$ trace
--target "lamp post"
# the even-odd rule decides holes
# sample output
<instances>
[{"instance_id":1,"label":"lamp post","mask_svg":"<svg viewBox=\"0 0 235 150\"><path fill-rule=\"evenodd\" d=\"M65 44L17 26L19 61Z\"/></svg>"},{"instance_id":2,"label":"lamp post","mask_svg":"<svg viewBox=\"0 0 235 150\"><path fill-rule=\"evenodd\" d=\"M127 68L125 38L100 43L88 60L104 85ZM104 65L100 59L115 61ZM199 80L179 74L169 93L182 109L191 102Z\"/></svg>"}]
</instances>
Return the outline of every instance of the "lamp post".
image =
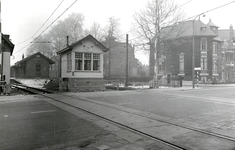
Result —
<instances>
[{"instance_id":1,"label":"lamp post","mask_svg":"<svg viewBox=\"0 0 235 150\"><path fill-rule=\"evenodd\" d=\"M192 87L194 90L195 86L195 53L194 55L195 51L195 45L194 47L195 43L195 32L194 27L195 29L194 25L195 27L195 22L196 18L201 16L202 14L204 18L205 17L204 13L202 13L198 15L194 18L193 23L193 34L192 49Z\"/></svg>"}]
</instances>

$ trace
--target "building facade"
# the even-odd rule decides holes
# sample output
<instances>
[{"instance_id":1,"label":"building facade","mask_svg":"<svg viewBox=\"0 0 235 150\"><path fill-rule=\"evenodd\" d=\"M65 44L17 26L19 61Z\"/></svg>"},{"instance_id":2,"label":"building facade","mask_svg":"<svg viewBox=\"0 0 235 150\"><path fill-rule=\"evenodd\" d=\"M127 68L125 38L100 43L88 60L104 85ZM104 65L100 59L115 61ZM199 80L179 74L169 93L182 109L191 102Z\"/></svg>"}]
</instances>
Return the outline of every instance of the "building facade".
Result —
<instances>
[{"instance_id":1,"label":"building facade","mask_svg":"<svg viewBox=\"0 0 235 150\"><path fill-rule=\"evenodd\" d=\"M102 42L105 46L109 48L109 52L105 53L104 56L104 68L105 72L104 73L104 77L107 79L117 78L120 79L124 79L126 75L127 59L127 51L126 44L125 42L121 42L115 41L115 37L109 35L104 42ZM128 76L130 77L134 77L138 76L137 71L137 60L135 57L134 51L134 47L130 44L128 44Z\"/></svg>"},{"instance_id":2,"label":"building facade","mask_svg":"<svg viewBox=\"0 0 235 150\"><path fill-rule=\"evenodd\" d=\"M10 56L12 55L14 47L14 44L11 42L10 37L9 35L2 34L2 39L1 43L2 43L0 54L0 76L3 76L1 77L0 78L0 80L4 80L7 84L10 83Z\"/></svg>"},{"instance_id":3,"label":"building facade","mask_svg":"<svg viewBox=\"0 0 235 150\"><path fill-rule=\"evenodd\" d=\"M104 57L104 52L108 51L108 49L90 34L82 39L72 44L71 45L67 44L67 47L57 52L58 53L60 57L59 66L59 71L60 81L59 86L61 90L66 90L74 92L86 90L104 90L105 88L104 75L103 61Z\"/></svg>"},{"instance_id":4,"label":"building facade","mask_svg":"<svg viewBox=\"0 0 235 150\"><path fill-rule=\"evenodd\" d=\"M16 62L14 66L11 66L11 77L20 78L40 78L45 79L50 78L49 73L49 71L50 65L54 63L54 61L53 61L41 53L39 52L36 53L25 58L22 55L22 60Z\"/></svg>"},{"instance_id":5,"label":"building facade","mask_svg":"<svg viewBox=\"0 0 235 150\"><path fill-rule=\"evenodd\" d=\"M233 82L235 82L235 69L234 65L235 59L235 54L234 56L235 49L234 30L232 25L230 25L229 29L222 29L218 31L218 33L222 40L222 62L223 62L221 74L222 78L222 82L228 83Z\"/></svg>"},{"instance_id":6,"label":"building facade","mask_svg":"<svg viewBox=\"0 0 235 150\"><path fill-rule=\"evenodd\" d=\"M207 82L220 81L221 77L220 75L222 63L222 54L221 45L222 41L218 34L218 26L214 25L210 20L207 25L199 20L189 20L191 21L182 22L172 27L168 27L163 29L157 53L158 62L154 61L154 56L150 56L150 72L154 73L154 66L158 65L158 75L163 76L167 74L171 74L172 76L181 77L185 80L192 81L193 77L193 68L194 70L194 79L200 82L207 83ZM153 41L150 46L150 55L154 53ZM193 51L193 41L194 43L194 54ZM194 59L194 69L193 66L193 57Z\"/></svg>"}]
</instances>

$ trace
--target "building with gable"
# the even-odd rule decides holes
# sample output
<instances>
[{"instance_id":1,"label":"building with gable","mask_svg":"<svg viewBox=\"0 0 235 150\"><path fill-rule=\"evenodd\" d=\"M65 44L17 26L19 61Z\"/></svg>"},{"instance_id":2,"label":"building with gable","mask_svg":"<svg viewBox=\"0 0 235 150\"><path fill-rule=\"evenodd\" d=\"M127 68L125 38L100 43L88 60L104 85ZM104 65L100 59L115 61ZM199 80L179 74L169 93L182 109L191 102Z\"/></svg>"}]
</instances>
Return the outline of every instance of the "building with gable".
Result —
<instances>
[{"instance_id":1,"label":"building with gable","mask_svg":"<svg viewBox=\"0 0 235 150\"><path fill-rule=\"evenodd\" d=\"M104 52L106 52L109 50L106 47L91 35L89 35L70 45L67 42L67 47L57 52L60 57L59 64L59 71L60 81L59 86L61 90L66 90L74 92L86 90L104 90L105 88L104 75L103 61L104 57Z\"/></svg>"},{"instance_id":2,"label":"building with gable","mask_svg":"<svg viewBox=\"0 0 235 150\"><path fill-rule=\"evenodd\" d=\"M194 44L195 72L194 77L200 82L204 83L216 80L222 80L220 75L222 62L221 58L222 56L221 45L222 41L218 34L218 26L214 25L210 20L206 25L200 20L190 20L185 22L181 22L174 26L164 28L160 36L161 38L159 49L157 51L158 59L158 63L155 62L154 57L154 39L150 44L150 75L154 75L154 66L158 64L158 74L162 76L169 74L173 76L179 76L184 78L184 80L192 81L193 63L192 65L193 52L193 34L194 36Z\"/></svg>"},{"instance_id":3,"label":"building with gable","mask_svg":"<svg viewBox=\"0 0 235 150\"><path fill-rule=\"evenodd\" d=\"M232 25L230 25L229 29L224 29L218 30L218 33L221 38L223 42L222 43L222 61L223 63L221 75L222 75L222 81L225 82L235 82L235 69L234 65L235 59L235 53L234 55L235 49L235 38L234 34L235 30L234 30Z\"/></svg>"}]
</instances>

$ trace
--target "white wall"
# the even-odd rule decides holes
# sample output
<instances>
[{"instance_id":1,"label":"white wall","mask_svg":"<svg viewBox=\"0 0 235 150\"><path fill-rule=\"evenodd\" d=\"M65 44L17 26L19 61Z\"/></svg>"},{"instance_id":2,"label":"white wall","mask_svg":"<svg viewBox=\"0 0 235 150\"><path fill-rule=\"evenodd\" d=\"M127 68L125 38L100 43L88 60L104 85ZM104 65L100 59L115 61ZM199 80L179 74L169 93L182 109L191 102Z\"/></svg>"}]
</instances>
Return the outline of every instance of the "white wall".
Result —
<instances>
[{"instance_id":1,"label":"white wall","mask_svg":"<svg viewBox=\"0 0 235 150\"><path fill-rule=\"evenodd\" d=\"M10 52L3 52L3 75L5 75L5 81L8 83L10 83ZM2 58L0 53L0 58L1 56L0 61L1 64L2 62L1 58Z\"/></svg>"},{"instance_id":2,"label":"white wall","mask_svg":"<svg viewBox=\"0 0 235 150\"><path fill-rule=\"evenodd\" d=\"M86 41L81 44L77 45L73 48L72 53L72 71L68 72L67 71L67 55L66 53L62 55L61 60L61 77L64 78L66 77L71 78L103 78L103 50L102 50L92 42L90 41ZM100 71L75 71L75 52L85 52L100 53ZM87 47L83 47L84 44Z\"/></svg>"}]
</instances>

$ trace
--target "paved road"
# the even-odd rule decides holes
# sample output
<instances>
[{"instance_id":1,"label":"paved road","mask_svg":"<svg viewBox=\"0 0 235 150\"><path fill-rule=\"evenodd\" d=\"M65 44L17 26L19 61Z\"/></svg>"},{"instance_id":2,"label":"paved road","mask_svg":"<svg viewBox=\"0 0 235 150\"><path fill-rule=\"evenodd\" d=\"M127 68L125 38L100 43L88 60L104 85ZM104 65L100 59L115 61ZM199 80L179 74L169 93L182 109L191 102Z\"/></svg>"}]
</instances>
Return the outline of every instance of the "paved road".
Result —
<instances>
[{"instance_id":1,"label":"paved road","mask_svg":"<svg viewBox=\"0 0 235 150\"><path fill-rule=\"evenodd\" d=\"M71 93L66 93L70 96L79 97L86 97L95 101L120 107L120 109L125 108L133 110L139 110L142 112L148 112L177 122L191 126L201 128L233 137L235 137L235 110L234 93L235 87L220 87L202 87L193 90L189 88L162 89L146 90L111 92ZM0 144L2 149L33 149L70 141L85 137L98 135L104 131L104 129L97 127L92 124L88 124L85 120L79 118L44 101L36 99L14 102L9 102L0 100ZM211 139L206 141L207 137L193 134L187 131L166 127L169 126L147 118L140 117L116 110L114 110L102 105L98 106L94 103L88 105L84 102L81 102L76 99L71 98L65 99L60 100L75 104L81 107L87 107L106 116L136 127L144 131L181 144L186 141L186 145L195 146L191 149L196 149L197 145L192 144L204 143L208 149L212 143L215 148L220 149L218 142L222 142L224 147L230 147L234 146L234 142L220 141L216 141L219 139ZM114 127L111 132L115 132L123 137L128 134L121 134L120 130L116 131L116 126L114 131ZM140 137L136 138L127 136L134 143L139 141ZM104 128L109 128L111 126L103 125ZM59 94L53 96L60 98ZM108 114L106 110L113 111ZM110 142L105 143L109 146ZM151 114L146 114L150 116ZM195 141L192 137L196 139Z\"/></svg>"},{"instance_id":2,"label":"paved road","mask_svg":"<svg viewBox=\"0 0 235 150\"><path fill-rule=\"evenodd\" d=\"M100 101L118 105L135 109L149 112L173 118L180 118L192 116L204 113L217 112L220 110L234 108L235 102L235 87L205 87L207 88L193 89L183 89L179 88L171 89L166 89L144 90L131 91L111 92L107 92L99 93L101 92L85 94L87 93L76 94L76 93L72 95L77 95L83 97L89 98Z\"/></svg>"},{"instance_id":3,"label":"paved road","mask_svg":"<svg viewBox=\"0 0 235 150\"><path fill-rule=\"evenodd\" d=\"M190 88L174 88L164 89L142 90L132 91L110 92L97 92L86 94L88 93L70 93L70 95L89 98L98 101L112 104L124 107L138 110L151 113L162 116L175 121L179 122L179 121L185 124L192 123L194 127L200 127L220 133L226 134L235 138L235 132L230 132L235 130L235 87L233 86L225 87L227 86L218 86L205 86L194 89Z\"/></svg>"},{"instance_id":4,"label":"paved road","mask_svg":"<svg viewBox=\"0 0 235 150\"><path fill-rule=\"evenodd\" d=\"M16 99L16 101L0 101L0 140L1 150L30 150L38 148L46 147L52 145L60 144L76 140L83 139L100 134L105 130L88 122L76 116L50 104L42 100L26 100L20 101Z\"/></svg>"}]
</instances>

